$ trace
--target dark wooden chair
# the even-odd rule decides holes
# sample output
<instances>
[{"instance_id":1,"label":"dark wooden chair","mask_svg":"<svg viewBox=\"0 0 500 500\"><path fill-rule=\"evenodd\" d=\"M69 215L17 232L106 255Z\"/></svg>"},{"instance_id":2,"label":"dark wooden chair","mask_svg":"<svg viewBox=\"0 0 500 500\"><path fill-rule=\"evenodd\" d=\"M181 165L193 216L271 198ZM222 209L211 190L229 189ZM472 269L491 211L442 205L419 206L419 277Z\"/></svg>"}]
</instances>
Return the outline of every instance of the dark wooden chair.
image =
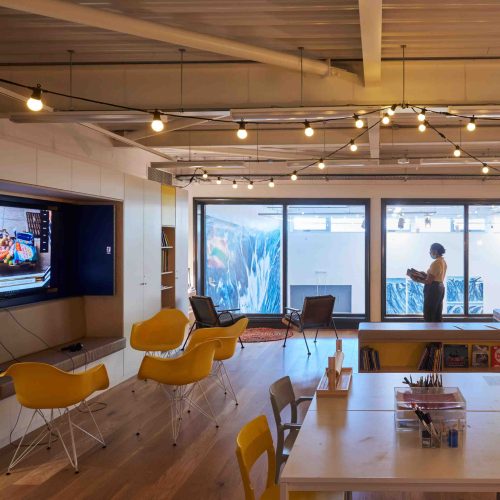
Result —
<instances>
[{"instance_id":1,"label":"dark wooden chair","mask_svg":"<svg viewBox=\"0 0 500 500\"><path fill-rule=\"evenodd\" d=\"M300 332L303 336L309 356L310 353L305 333L305 330L309 329L316 330L314 342L316 342L319 329L334 329L337 339L338 335L333 317L333 313L335 302L335 297L331 295L325 295L319 296L305 297L302 310L287 307L285 310L289 312L282 318L282 322L287 326L287 329L283 347L286 347L286 343L290 329Z\"/></svg>"},{"instance_id":2,"label":"dark wooden chair","mask_svg":"<svg viewBox=\"0 0 500 500\"><path fill-rule=\"evenodd\" d=\"M217 306L215 306L211 297L207 296L191 296L189 300L195 317L195 321L190 330L182 348L183 351L193 330L197 328L224 327L233 325L238 321L246 316L242 314L234 314L240 309L232 309L218 310ZM239 340L242 348L245 348L240 337Z\"/></svg>"}]
</instances>

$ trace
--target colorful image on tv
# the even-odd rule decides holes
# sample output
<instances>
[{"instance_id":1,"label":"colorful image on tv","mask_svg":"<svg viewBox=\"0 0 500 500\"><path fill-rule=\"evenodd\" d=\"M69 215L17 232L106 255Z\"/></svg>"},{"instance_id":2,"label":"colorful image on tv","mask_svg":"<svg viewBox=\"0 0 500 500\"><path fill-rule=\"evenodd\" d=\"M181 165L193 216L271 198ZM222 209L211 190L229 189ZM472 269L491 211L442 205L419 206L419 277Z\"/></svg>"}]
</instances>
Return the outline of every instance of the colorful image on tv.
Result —
<instances>
[{"instance_id":1,"label":"colorful image on tv","mask_svg":"<svg viewBox=\"0 0 500 500\"><path fill-rule=\"evenodd\" d=\"M52 214L50 210L46 210L0 205L0 298L5 298L42 288L50 288L51 268L51 226Z\"/></svg>"}]
</instances>

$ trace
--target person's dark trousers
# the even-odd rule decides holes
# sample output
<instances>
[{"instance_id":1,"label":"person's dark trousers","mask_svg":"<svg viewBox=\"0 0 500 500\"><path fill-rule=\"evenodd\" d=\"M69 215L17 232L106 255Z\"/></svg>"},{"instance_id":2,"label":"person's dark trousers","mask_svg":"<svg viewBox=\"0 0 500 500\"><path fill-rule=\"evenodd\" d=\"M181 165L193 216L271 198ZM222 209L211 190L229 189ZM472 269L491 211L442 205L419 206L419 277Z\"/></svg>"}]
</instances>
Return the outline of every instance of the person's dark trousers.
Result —
<instances>
[{"instance_id":1,"label":"person's dark trousers","mask_svg":"<svg viewBox=\"0 0 500 500\"><path fill-rule=\"evenodd\" d=\"M426 284L424 287L424 305L423 309L424 317L424 321L429 322L442 322L442 312L445 293L445 288L443 283L434 281L430 284Z\"/></svg>"}]
</instances>

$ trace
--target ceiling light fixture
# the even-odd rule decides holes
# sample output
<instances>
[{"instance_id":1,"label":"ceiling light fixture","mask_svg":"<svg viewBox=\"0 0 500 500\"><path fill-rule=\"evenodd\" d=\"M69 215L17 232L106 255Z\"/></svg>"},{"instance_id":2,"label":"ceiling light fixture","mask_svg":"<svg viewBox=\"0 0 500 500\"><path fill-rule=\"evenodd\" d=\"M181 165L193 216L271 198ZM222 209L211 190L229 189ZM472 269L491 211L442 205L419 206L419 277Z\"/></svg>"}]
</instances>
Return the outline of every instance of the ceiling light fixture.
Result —
<instances>
[{"instance_id":1,"label":"ceiling light fixture","mask_svg":"<svg viewBox=\"0 0 500 500\"><path fill-rule=\"evenodd\" d=\"M384 114L381 121L383 125L388 125L390 122L390 117L388 113L384 113Z\"/></svg>"},{"instance_id":2,"label":"ceiling light fixture","mask_svg":"<svg viewBox=\"0 0 500 500\"><path fill-rule=\"evenodd\" d=\"M306 120L304 123L305 130L304 131L305 135L308 137L312 137L314 134L314 130L311 126L309 122Z\"/></svg>"},{"instance_id":3,"label":"ceiling light fixture","mask_svg":"<svg viewBox=\"0 0 500 500\"><path fill-rule=\"evenodd\" d=\"M216 184L220 185L222 182L221 177L217 177Z\"/></svg>"},{"instance_id":4,"label":"ceiling light fixture","mask_svg":"<svg viewBox=\"0 0 500 500\"><path fill-rule=\"evenodd\" d=\"M427 122L424 122L419 124L418 129L421 132L425 132L427 128L426 123Z\"/></svg>"},{"instance_id":5,"label":"ceiling light fixture","mask_svg":"<svg viewBox=\"0 0 500 500\"><path fill-rule=\"evenodd\" d=\"M350 143L350 149L352 152L356 152L358 148L359 147L355 144L354 140L351 140Z\"/></svg>"},{"instance_id":6,"label":"ceiling light fixture","mask_svg":"<svg viewBox=\"0 0 500 500\"><path fill-rule=\"evenodd\" d=\"M395 111L397 107L394 103L387 111L387 114L390 116L394 116L395 112Z\"/></svg>"},{"instance_id":7,"label":"ceiling light fixture","mask_svg":"<svg viewBox=\"0 0 500 500\"><path fill-rule=\"evenodd\" d=\"M269 188L274 188L275 186L275 184L273 178L271 178L268 184Z\"/></svg>"},{"instance_id":8,"label":"ceiling light fixture","mask_svg":"<svg viewBox=\"0 0 500 500\"><path fill-rule=\"evenodd\" d=\"M325 164L323 159L321 158L319 162L318 163L318 168L321 170L325 169Z\"/></svg>"},{"instance_id":9,"label":"ceiling light fixture","mask_svg":"<svg viewBox=\"0 0 500 500\"><path fill-rule=\"evenodd\" d=\"M42 91L41 86L39 83L35 89L34 87L31 97L27 100L26 104L28 108L32 111L37 112L43 109L42 95Z\"/></svg>"},{"instance_id":10,"label":"ceiling light fixture","mask_svg":"<svg viewBox=\"0 0 500 500\"><path fill-rule=\"evenodd\" d=\"M424 122L426 118L426 109L424 108L423 107L419 113L418 112L417 118L419 122Z\"/></svg>"},{"instance_id":11,"label":"ceiling light fixture","mask_svg":"<svg viewBox=\"0 0 500 500\"><path fill-rule=\"evenodd\" d=\"M455 148L454 152L453 150L453 155L458 158L459 157L461 156L461 151L460 146L456 145Z\"/></svg>"},{"instance_id":12,"label":"ceiling light fixture","mask_svg":"<svg viewBox=\"0 0 500 500\"><path fill-rule=\"evenodd\" d=\"M246 129L246 126L243 120L239 123L239 127L237 133L237 137L242 140L246 139L248 135L248 133Z\"/></svg>"},{"instance_id":13,"label":"ceiling light fixture","mask_svg":"<svg viewBox=\"0 0 500 500\"><path fill-rule=\"evenodd\" d=\"M469 132L472 132L476 130L476 128L475 117L473 116L470 120L466 127Z\"/></svg>"},{"instance_id":14,"label":"ceiling light fixture","mask_svg":"<svg viewBox=\"0 0 500 500\"><path fill-rule=\"evenodd\" d=\"M161 116L160 112L156 109L153 114L153 119L151 123L151 128L156 132L160 132L164 129L164 125Z\"/></svg>"},{"instance_id":15,"label":"ceiling light fixture","mask_svg":"<svg viewBox=\"0 0 500 500\"><path fill-rule=\"evenodd\" d=\"M236 181L237 180L233 180L232 187L233 189L237 189L238 187L238 185Z\"/></svg>"},{"instance_id":16,"label":"ceiling light fixture","mask_svg":"<svg viewBox=\"0 0 500 500\"><path fill-rule=\"evenodd\" d=\"M251 190L252 190L254 186L253 185L253 181L250 181L248 185L247 186L248 189Z\"/></svg>"},{"instance_id":17,"label":"ceiling light fixture","mask_svg":"<svg viewBox=\"0 0 500 500\"><path fill-rule=\"evenodd\" d=\"M298 179L297 172L298 171L294 171L291 176L292 177L290 177L292 181L296 181Z\"/></svg>"},{"instance_id":18,"label":"ceiling light fixture","mask_svg":"<svg viewBox=\"0 0 500 500\"><path fill-rule=\"evenodd\" d=\"M484 174L488 174L490 169L489 168L487 164L484 164L482 168L482 173Z\"/></svg>"},{"instance_id":19,"label":"ceiling light fixture","mask_svg":"<svg viewBox=\"0 0 500 500\"><path fill-rule=\"evenodd\" d=\"M359 116L355 114L353 117L355 121L355 127L359 129L363 128L364 126L364 122Z\"/></svg>"},{"instance_id":20,"label":"ceiling light fixture","mask_svg":"<svg viewBox=\"0 0 500 500\"><path fill-rule=\"evenodd\" d=\"M206 170L204 170L202 176L203 179L208 179L208 174Z\"/></svg>"}]
</instances>

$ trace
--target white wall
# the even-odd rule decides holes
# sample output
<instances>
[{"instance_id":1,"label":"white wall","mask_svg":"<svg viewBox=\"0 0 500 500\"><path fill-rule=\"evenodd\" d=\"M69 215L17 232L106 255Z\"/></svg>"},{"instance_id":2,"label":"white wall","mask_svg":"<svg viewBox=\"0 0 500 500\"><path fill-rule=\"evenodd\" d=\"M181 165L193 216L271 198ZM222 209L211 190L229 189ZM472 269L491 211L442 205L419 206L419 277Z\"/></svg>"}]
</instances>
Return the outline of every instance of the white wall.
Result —
<instances>
[{"instance_id":1,"label":"white wall","mask_svg":"<svg viewBox=\"0 0 500 500\"><path fill-rule=\"evenodd\" d=\"M297 200L301 198L317 198L332 199L353 198L370 199L371 206L370 235L370 304L372 321L380 321L381 314L381 200L385 198L398 199L433 198L440 199L483 199L500 200L500 182L488 180L483 181L341 181L316 183L305 181L293 183L286 181L278 182L273 190L264 185L256 185L252 193L252 198L285 198ZM193 250L193 198L244 198L249 196L245 189L233 190L229 184L220 185L204 184L194 184L189 187L190 205L190 235L189 258L190 263L194 263Z\"/></svg>"},{"instance_id":2,"label":"white wall","mask_svg":"<svg viewBox=\"0 0 500 500\"><path fill-rule=\"evenodd\" d=\"M81 196L88 198L123 201L123 229L124 248L121 269L117 269L117 275L123 275L123 334L127 340L127 348L98 361L106 364L112 386L136 373L142 356L130 349L128 342L132 323L142 320L160 310L160 252L161 206L160 184L145 179L149 162L157 158L142 151L136 151L129 148L114 148L109 139L78 125L15 125L6 120L0 120L0 184L2 191L29 194L47 192L54 198L63 199ZM7 444L18 413L19 406L14 396L0 401L0 447ZM16 439L24 429L30 412L25 410L11 438ZM0 335L9 335L8 327L0 325ZM23 306L23 312L29 315L29 306Z\"/></svg>"}]
</instances>

